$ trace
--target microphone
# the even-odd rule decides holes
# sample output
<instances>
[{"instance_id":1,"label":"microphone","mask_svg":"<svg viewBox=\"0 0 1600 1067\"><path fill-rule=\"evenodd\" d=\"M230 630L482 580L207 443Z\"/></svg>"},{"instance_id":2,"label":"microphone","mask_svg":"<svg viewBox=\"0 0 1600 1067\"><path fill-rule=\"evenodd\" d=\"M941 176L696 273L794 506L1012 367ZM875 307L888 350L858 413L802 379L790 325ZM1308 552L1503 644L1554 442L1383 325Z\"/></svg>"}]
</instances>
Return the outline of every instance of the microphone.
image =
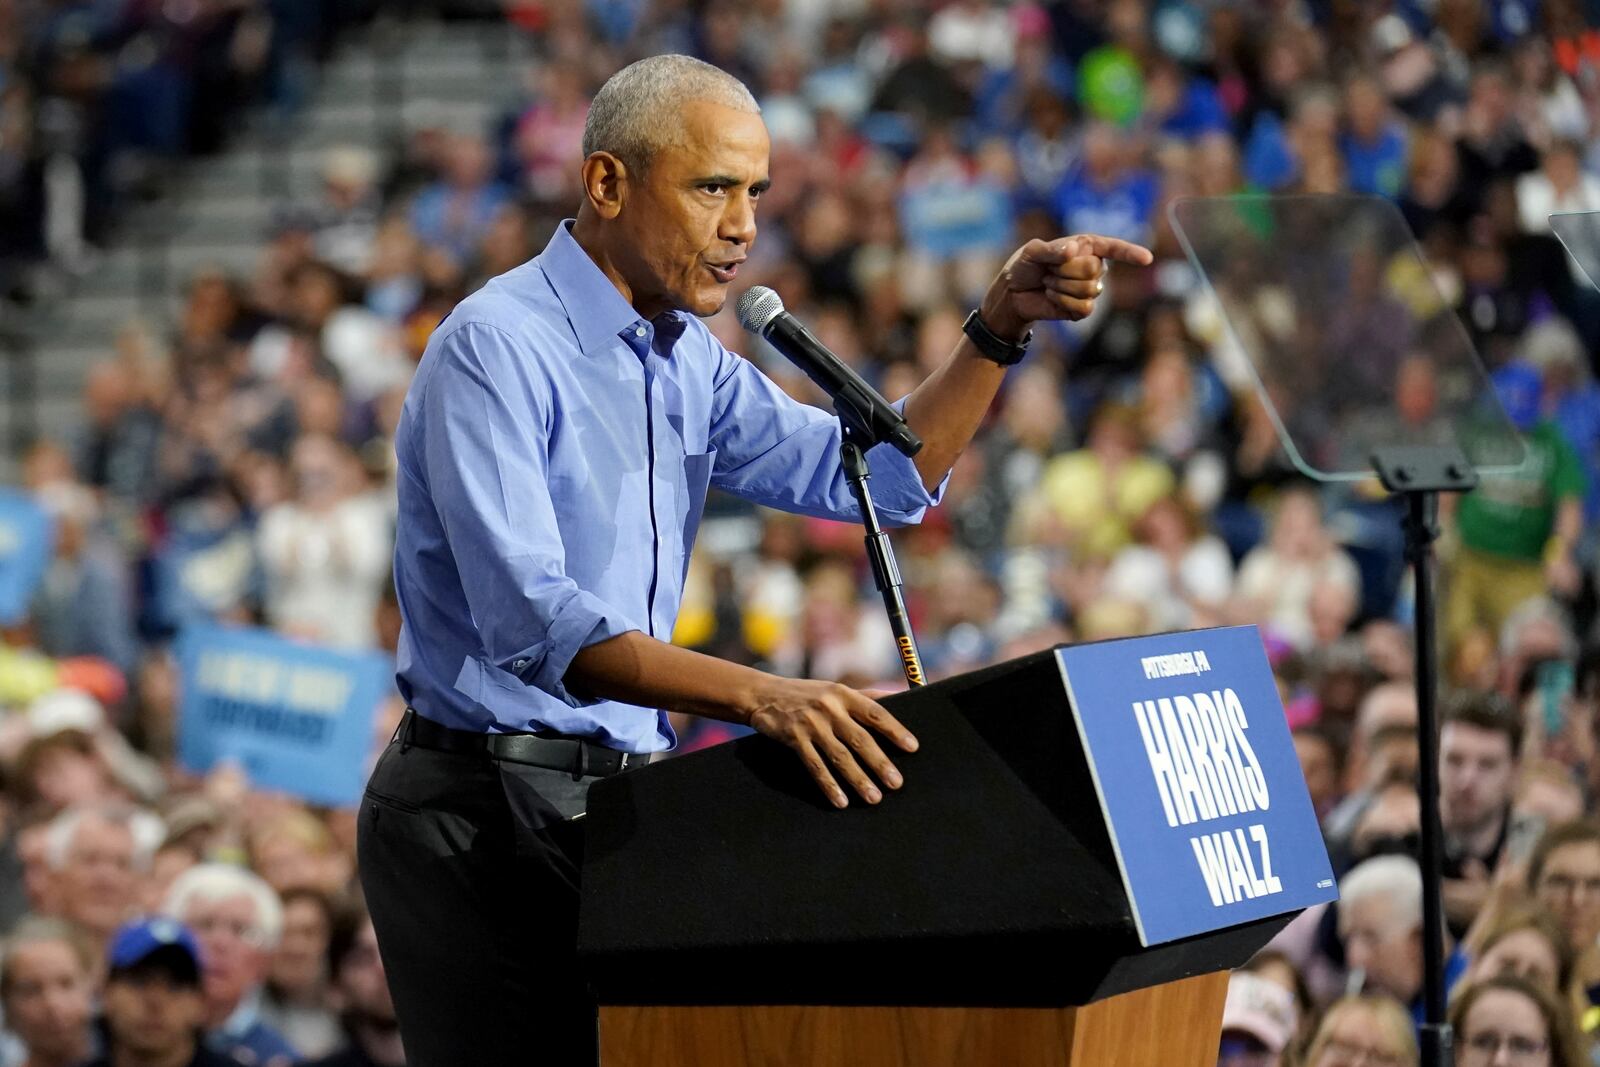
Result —
<instances>
[{"instance_id":1,"label":"microphone","mask_svg":"<svg viewBox=\"0 0 1600 1067\"><path fill-rule=\"evenodd\" d=\"M786 311L779 295L765 286L751 286L738 300L736 310L738 320L747 331L761 336L793 363L834 400L836 410L851 427L869 436L873 442L886 441L907 456L914 456L922 447L922 441L893 407L854 370L828 349L793 316Z\"/></svg>"}]
</instances>

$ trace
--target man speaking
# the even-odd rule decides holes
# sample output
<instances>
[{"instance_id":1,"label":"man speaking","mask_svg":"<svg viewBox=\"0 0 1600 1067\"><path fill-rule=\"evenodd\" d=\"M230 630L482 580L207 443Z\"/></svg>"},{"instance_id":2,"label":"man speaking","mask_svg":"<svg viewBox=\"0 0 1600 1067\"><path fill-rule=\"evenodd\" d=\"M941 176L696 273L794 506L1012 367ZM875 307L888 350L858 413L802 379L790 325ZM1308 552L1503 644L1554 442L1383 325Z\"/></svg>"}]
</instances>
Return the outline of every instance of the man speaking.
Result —
<instances>
[{"instance_id":1,"label":"man speaking","mask_svg":"<svg viewBox=\"0 0 1600 1067\"><path fill-rule=\"evenodd\" d=\"M638 61L612 77L593 99L583 138L582 199L575 222L560 224L542 253L464 300L433 334L409 391L398 430L399 506L395 577L402 618L397 681L411 709L374 771L359 815L359 867L412 1067L594 1063L595 1015L575 954L584 795L591 781L641 763L675 743L667 712L685 712L748 725L792 748L833 805L846 806L847 790L871 805L903 781L874 734L909 752L916 739L873 699L838 684L776 677L667 644L708 485L772 507L847 520L860 518L839 463L840 425L830 413L793 402L751 364L724 349L697 318L719 312L756 236L759 199L768 185L769 140L755 100L738 80L700 61L672 54ZM1028 242L1001 269L953 354L904 403L904 418L925 443L914 462L885 447L873 450L874 496L889 521L918 522L997 393L1007 366L1021 357L1032 320L1083 318L1102 289L1103 257L1148 265L1147 249L1097 235Z\"/></svg>"}]
</instances>

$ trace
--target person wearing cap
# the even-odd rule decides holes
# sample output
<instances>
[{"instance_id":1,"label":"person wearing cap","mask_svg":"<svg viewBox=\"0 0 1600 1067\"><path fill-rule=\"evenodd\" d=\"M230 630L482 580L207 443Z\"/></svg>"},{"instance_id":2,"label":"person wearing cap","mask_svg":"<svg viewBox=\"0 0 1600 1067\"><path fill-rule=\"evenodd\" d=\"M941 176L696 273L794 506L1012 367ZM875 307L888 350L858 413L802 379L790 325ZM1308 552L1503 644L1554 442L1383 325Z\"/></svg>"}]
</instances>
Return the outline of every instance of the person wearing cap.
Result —
<instances>
[{"instance_id":1,"label":"person wearing cap","mask_svg":"<svg viewBox=\"0 0 1600 1067\"><path fill-rule=\"evenodd\" d=\"M1455 525L1460 545L1450 563L1443 614L1447 639L1452 646L1477 626L1496 634L1515 609L1527 600L1552 592L1564 596L1576 593L1582 576L1573 554L1582 533L1585 478L1580 460L1555 423L1543 415L1543 379L1537 367L1517 360L1499 369L1491 376L1496 394L1527 447L1527 461L1510 474L1485 475L1477 489L1458 498L1447 493L1443 501L1454 501Z\"/></svg>"},{"instance_id":2,"label":"person wearing cap","mask_svg":"<svg viewBox=\"0 0 1600 1067\"><path fill-rule=\"evenodd\" d=\"M108 972L103 996L105 1052L85 1067L239 1067L239 1061L204 1048L202 1037L205 1008L201 987L200 949L191 931L170 918L145 918L132 921L117 930L108 950Z\"/></svg>"},{"instance_id":3,"label":"person wearing cap","mask_svg":"<svg viewBox=\"0 0 1600 1067\"><path fill-rule=\"evenodd\" d=\"M1277 983L1253 973L1238 970L1230 976L1223 1012L1218 1067L1279 1067L1282 1055L1296 1031L1298 1015L1293 994Z\"/></svg>"},{"instance_id":4,"label":"person wearing cap","mask_svg":"<svg viewBox=\"0 0 1600 1067\"><path fill-rule=\"evenodd\" d=\"M209 862L186 869L172 882L161 913L188 925L203 949L202 987L207 1046L259 1067L286 1067L299 1059L298 1052L263 1017L263 985L284 926L281 899L264 880L249 870L228 864Z\"/></svg>"},{"instance_id":5,"label":"person wearing cap","mask_svg":"<svg viewBox=\"0 0 1600 1067\"><path fill-rule=\"evenodd\" d=\"M395 585L403 621L397 658L398 687L412 708L373 773L359 819L360 867L410 1060L417 1065L498 1064L594 1062L596 1013L576 961L577 875L585 791L597 773L615 773L677 743L668 715L677 711L746 724L794 749L832 805L847 805L847 788L873 804L902 781L871 731L910 751L916 741L879 703L841 684L781 678L670 645L685 572L709 485L785 510L855 521L860 516L840 464L841 424L831 413L794 402L752 364L726 350L699 318L722 310L756 235L757 202L768 187L769 137L749 89L725 72L687 56L657 55L628 66L600 88L586 117L578 218L559 224L543 253L464 299L435 331L409 388L396 434L399 500ZM998 273L950 357L905 400L903 414L924 445L913 461L888 447L871 450L873 493L887 523L915 523L938 498L947 473L980 424L1037 319L1083 319L1102 288L1103 256L1148 266L1150 251L1117 239L1085 235L1024 244ZM424 192L417 209L438 210Z\"/></svg>"}]
</instances>

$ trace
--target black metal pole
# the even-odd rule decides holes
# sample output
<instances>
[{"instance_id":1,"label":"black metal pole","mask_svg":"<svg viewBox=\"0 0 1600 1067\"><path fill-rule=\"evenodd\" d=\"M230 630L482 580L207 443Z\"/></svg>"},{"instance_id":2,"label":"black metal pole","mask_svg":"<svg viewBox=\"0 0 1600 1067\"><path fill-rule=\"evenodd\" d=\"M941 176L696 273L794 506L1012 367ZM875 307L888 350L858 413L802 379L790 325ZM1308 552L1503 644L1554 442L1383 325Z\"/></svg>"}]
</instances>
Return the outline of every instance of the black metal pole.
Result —
<instances>
[{"instance_id":1,"label":"black metal pole","mask_svg":"<svg viewBox=\"0 0 1600 1067\"><path fill-rule=\"evenodd\" d=\"M926 680L903 596L902 583L889 538L880 525L867 483L870 474L863 450L852 438L847 427L841 446L842 464L861 510L866 533L865 542L876 585L882 597L896 641L897 649L908 684L912 687L925 686Z\"/></svg>"},{"instance_id":2,"label":"black metal pole","mask_svg":"<svg viewBox=\"0 0 1600 1067\"><path fill-rule=\"evenodd\" d=\"M1414 603L1415 684L1418 709L1419 775L1418 789L1421 818L1421 854L1419 858L1423 892L1424 1020L1419 1033L1422 1067L1454 1067L1453 1033L1445 1018L1446 997L1442 887L1443 834L1440 816L1437 651L1433 545L1438 535L1437 516L1439 492L1467 492L1478 486L1478 474L1460 445L1383 445L1370 458L1385 488L1405 501L1406 513L1402 520L1406 561L1412 566L1415 580Z\"/></svg>"},{"instance_id":3,"label":"black metal pole","mask_svg":"<svg viewBox=\"0 0 1600 1067\"><path fill-rule=\"evenodd\" d=\"M1432 490L1404 492L1407 508L1404 526L1406 555L1414 570L1416 678L1419 742L1419 797L1421 809L1421 861L1423 881L1424 995L1425 1020L1420 1030L1421 1062L1425 1067L1453 1067L1453 1031L1445 1019L1446 994L1444 968L1444 918L1441 892L1443 841L1439 804L1439 732L1437 712L1437 662L1433 543L1439 533L1436 525L1438 494Z\"/></svg>"}]
</instances>

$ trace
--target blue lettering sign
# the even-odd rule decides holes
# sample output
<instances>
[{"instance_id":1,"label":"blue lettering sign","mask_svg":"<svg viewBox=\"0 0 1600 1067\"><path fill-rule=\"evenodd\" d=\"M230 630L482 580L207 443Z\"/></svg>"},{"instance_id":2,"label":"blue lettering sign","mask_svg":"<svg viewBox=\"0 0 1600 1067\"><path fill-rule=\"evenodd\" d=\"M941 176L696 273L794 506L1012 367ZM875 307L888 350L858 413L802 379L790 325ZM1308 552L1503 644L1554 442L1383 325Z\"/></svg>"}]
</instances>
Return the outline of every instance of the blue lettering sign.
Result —
<instances>
[{"instance_id":1,"label":"blue lettering sign","mask_svg":"<svg viewBox=\"0 0 1600 1067\"><path fill-rule=\"evenodd\" d=\"M1335 898L1332 871L1259 634L1254 627L1232 627L1081 645L1063 649L1058 654L1142 942L1151 945L1299 909Z\"/></svg>"},{"instance_id":2,"label":"blue lettering sign","mask_svg":"<svg viewBox=\"0 0 1600 1067\"><path fill-rule=\"evenodd\" d=\"M202 774L222 759L238 761L257 786L289 792L313 803L350 807L359 802L374 744L373 727L376 710L391 686L393 666L382 654L338 652L291 641L268 631L201 625L184 630L177 645L182 688L179 716L179 756L186 769Z\"/></svg>"}]
</instances>

